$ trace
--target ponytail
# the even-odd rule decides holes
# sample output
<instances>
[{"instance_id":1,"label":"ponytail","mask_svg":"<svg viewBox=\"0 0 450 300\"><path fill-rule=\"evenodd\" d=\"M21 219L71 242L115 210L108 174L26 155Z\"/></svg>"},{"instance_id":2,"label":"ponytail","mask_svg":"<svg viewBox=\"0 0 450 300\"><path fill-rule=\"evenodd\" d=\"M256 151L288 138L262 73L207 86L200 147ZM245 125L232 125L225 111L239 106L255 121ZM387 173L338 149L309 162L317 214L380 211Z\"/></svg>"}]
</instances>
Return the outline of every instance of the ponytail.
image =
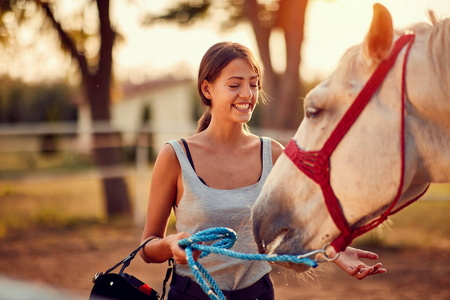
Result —
<instances>
[{"instance_id":1,"label":"ponytail","mask_svg":"<svg viewBox=\"0 0 450 300\"><path fill-rule=\"evenodd\" d=\"M212 116L211 113L211 107L207 106L206 110L201 117L198 122L198 127L196 131L194 132L199 133L205 130L210 124Z\"/></svg>"}]
</instances>

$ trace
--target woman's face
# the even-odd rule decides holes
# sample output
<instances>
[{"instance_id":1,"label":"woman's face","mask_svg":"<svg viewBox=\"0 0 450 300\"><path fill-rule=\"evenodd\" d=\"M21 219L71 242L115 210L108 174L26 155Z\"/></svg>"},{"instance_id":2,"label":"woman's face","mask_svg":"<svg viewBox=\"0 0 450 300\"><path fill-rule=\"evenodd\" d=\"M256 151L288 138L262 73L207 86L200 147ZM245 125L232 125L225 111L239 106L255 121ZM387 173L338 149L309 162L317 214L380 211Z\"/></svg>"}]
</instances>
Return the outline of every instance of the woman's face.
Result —
<instances>
[{"instance_id":1,"label":"woman's face","mask_svg":"<svg viewBox=\"0 0 450 300\"><path fill-rule=\"evenodd\" d=\"M217 121L221 120L223 121L245 123L251 119L252 113L256 105L258 97L258 88L259 78L249 63L243 59L234 59L223 69L217 79L211 83L205 80L202 85L202 89L205 95L211 100L212 106L211 112L214 120Z\"/></svg>"}]
</instances>

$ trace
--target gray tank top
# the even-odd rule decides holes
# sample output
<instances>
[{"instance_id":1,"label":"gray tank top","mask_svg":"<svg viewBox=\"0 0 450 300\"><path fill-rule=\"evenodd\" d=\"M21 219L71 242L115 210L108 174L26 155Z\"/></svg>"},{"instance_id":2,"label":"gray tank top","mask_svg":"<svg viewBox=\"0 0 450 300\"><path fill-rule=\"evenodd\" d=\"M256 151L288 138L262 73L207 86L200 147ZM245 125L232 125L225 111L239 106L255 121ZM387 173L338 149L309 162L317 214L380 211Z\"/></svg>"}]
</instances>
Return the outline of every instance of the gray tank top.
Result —
<instances>
[{"instance_id":1,"label":"gray tank top","mask_svg":"<svg viewBox=\"0 0 450 300\"><path fill-rule=\"evenodd\" d=\"M184 191L178 207L174 208L177 220L176 227L178 232L187 232L192 234L205 229L216 227L227 227L233 229L238 235L237 243L230 250L245 253L257 253L257 248L253 238L252 229L250 222L251 208L260 193L262 187L273 165L272 159L271 142L270 138L262 138L262 174L258 182L249 186L228 190L224 190L212 188L202 183L192 167L183 148L176 139L169 141L175 151L181 167ZM198 261L208 270L222 290L236 290L250 286L270 271L272 267L265 261L254 261L237 259L212 253ZM195 279L188 265L176 265L177 274Z\"/></svg>"}]
</instances>

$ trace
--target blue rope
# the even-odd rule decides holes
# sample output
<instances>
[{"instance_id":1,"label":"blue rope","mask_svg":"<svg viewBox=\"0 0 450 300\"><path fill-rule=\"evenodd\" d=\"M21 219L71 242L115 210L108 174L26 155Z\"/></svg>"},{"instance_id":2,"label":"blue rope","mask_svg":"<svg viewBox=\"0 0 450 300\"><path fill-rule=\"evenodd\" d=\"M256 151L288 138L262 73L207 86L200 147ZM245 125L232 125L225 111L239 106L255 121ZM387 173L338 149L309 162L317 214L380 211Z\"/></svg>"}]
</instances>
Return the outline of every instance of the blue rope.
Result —
<instances>
[{"instance_id":1,"label":"blue rope","mask_svg":"<svg viewBox=\"0 0 450 300\"><path fill-rule=\"evenodd\" d=\"M206 269L197 261L193 260L193 250L198 250L202 251L200 258L204 257L212 253L224 255L235 258L246 260L255 260L275 262L288 262L300 264L305 264L311 267L316 267L317 263L309 258L293 255L277 255L253 254L241 253L229 250L235 243L237 239L237 234L231 229L223 227L216 227L197 232L190 237L179 241L179 245L185 249L188 264L197 282L210 299L215 300L224 300L226 299L216 282ZM210 246L199 243L219 240L220 241Z\"/></svg>"}]
</instances>

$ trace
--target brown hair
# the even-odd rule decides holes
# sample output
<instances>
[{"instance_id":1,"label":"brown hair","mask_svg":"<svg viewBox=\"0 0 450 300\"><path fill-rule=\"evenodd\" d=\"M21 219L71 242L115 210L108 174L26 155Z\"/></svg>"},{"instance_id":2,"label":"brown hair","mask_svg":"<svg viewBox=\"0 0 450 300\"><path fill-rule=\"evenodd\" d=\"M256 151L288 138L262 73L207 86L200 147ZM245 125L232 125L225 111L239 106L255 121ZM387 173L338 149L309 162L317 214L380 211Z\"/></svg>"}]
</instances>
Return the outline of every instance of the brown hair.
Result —
<instances>
[{"instance_id":1,"label":"brown hair","mask_svg":"<svg viewBox=\"0 0 450 300\"><path fill-rule=\"evenodd\" d=\"M201 99L202 105L205 109L205 111L198 122L198 127L196 131L198 133L204 130L209 126L211 119L211 100L205 97L202 91L201 85L204 80L213 83L219 76L222 70L233 60L238 58L245 59L252 67L259 79L258 82L258 89L262 91L262 70L253 53L246 47L238 43L226 42L220 42L210 47L204 55L200 64L198 76L198 82L197 86L199 95Z\"/></svg>"}]
</instances>

